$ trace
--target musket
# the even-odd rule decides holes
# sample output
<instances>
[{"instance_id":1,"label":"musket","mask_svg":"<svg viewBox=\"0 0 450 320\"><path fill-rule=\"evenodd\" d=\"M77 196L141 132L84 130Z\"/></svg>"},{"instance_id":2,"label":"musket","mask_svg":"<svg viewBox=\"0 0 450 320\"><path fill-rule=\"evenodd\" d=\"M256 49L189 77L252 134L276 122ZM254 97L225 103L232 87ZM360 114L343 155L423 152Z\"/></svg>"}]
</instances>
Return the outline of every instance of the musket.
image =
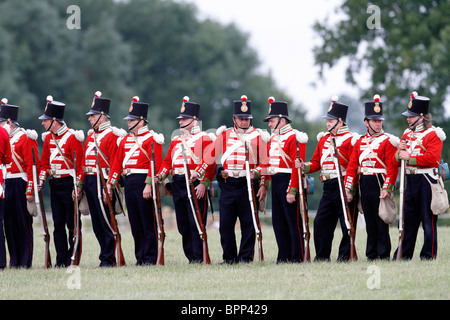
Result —
<instances>
[{"instance_id":1,"label":"musket","mask_svg":"<svg viewBox=\"0 0 450 320\"><path fill-rule=\"evenodd\" d=\"M203 264L209 264L211 263L209 254L208 250L207 239L207 235L205 227L203 223L202 217L199 206L194 185L190 180L190 172L187 159L184 143L182 141L181 145L184 162L183 161L184 167L186 184L187 188L187 192L193 214L194 220L196 224L199 234L200 238L203 243Z\"/></svg>"},{"instance_id":2,"label":"musket","mask_svg":"<svg viewBox=\"0 0 450 320\"><path fill-rule=\"evenodd\" d=\"M35 154L34 147L32 147L33 161L33 176L34 196L35 202L37 209L38 215L40 215L42 219L43 238L45 243L45 268L52 268L49 244L50 246L50 238L44 205L42 191L39 191L37 182L38 178L38 172L36 159Z\"/></svg>"},{"instance_id":3,"label":"musket","mask_svg":"<svg viewBox=\"0 0 450 320\"><path fill-rule=\"evenodd\" d=\"M74 150L74 155L73 159L74 169L73 181L74 185L74 192L75 196L74 203L74 231L73 240L74 244L73 251L71 258L71 266L77 266L79 263L78 247L79 245L79 231L80 233L79 224L79 220L78 199L77 189L76 174L76 168L77 170L76 161L76 153Z\"/></svg>"},{"instance_id":4,"label":"musket","mask_svg":"<svg viewBox=\"0 0 450 320\"><path fill-rule=\"evenodd\" d=\"M262 233L261 226L257 209L256 200L253 184L250 176L249 157L249 153L248 148L246 143L244 141L245 151L245 157L246 177L248 194L251 211L253 221L254 229L255 227L256 238L258 245L259 261L264 261L262 242Z\"/></svg>"},{"instance_id":5,"label":"musket","mask_svg":"<svg viewBox=\"0 0 450 320\"><path fill-rule=\"evenodd\" d=\"M156 171L154 160L155 156L153 143L151 143L151 151L152 155L151 162L152 187L152 195L154 203L158 230L158 237L160 241L160 245L158 247L157 258L156 265L164 265L164 244L165 240L164 221L162 215L159 189L156 185L155 181Z\"/></svg>"},{"instance_id":6,"label":"musket","mask_svg":"<svg viewBox=\"0 0 450 320\"><path fill-rule=\"evenodd\" d=\"M299 190L299 203L302 220L303 228L304 247L303 262L310 262L310 236L309 223L307 203L306 194L305 194L304 178L303 172L301 168L298 168ZM298 141L296 140L297 155L297 159L301 161Z\"/></svg>"},{"instance_id":7,"label":"musket","mask_svg":"<svg viewBox=\"0 0 450 320\"><path fill-rule=\"evenodd\" d=\"M344 180L340 164L338 151L335 139L333 136L332 139L334 150L335 164L338 175L337 177L339 186L340 196L344 213L344 217L346 226L348 230L348 232L350 239L350 255L349 260L357 260L357 255L355 247L355 231L353 225L353 220L349 208L346 195L344 191Z\"/></svg>"},{"instance_id":8,"label":"musket","mask_svg":"<svg viewBox=\"0 0 450 320\"><path fill-rule=\"evenodd\" d=\"M103 175L103 172L97 150L97 145L93 148L96 158L97 174L98 184L100 184L100 178L101 182L104 191L106 195L106 202L108 206L110 214L110 219L111 223L110 227L113 233L115 244L117 264L117 267L126 266L126 264L124 256L121 245L121 234L120 234L117 221L115 217L115 211L113 207L111 199L108 193L106 185L106 181ZM103 209L103 202L100 193L99 198L100 205ZM109 221L106 221L108 224L109 226Z\"/></svg>"},{"instance_id":9,"label":"musket","mask_svg":"<svg viewBox=\"0 0 450 320\"><path fill-rule=\"evenodd\" d=\"M404 234L404 207L405 185L405 174L406 162L405 160L401 160L400 176L399 195L400 196L399 201L399 242L398 246L396 259L398 260L402 259L402 254Z\"/></svg>"}]
</instances>

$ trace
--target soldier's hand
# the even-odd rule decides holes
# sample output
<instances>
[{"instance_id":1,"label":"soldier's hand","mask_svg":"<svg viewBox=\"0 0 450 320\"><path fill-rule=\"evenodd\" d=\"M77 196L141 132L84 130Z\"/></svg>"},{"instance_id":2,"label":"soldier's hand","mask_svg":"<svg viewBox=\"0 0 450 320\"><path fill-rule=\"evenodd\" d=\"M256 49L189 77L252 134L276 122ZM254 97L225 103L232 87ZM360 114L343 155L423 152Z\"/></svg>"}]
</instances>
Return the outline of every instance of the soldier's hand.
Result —
<instances>
[{"instance_id":1,"label":"soldier's hand","mask_svg":"<svg viewBox=\"0 0 450 320\"><path fill-rule=\"evenodd\" d=\"M250 169L250 178L252 181L255 177L255 170L254 169Z\"/></svg>"},{"instance_id":2,"label":"soldier's hand","mask_svg":"<svg viewBox=\"0 0 450 320\"><path fill-rule=\"evenodd\" d=\"M203 198L205 194L206 190L206 185L202 183L201 183L195 188L196 190L196 194L197 198Z\"/></svg>"},{"instance_id":3,"label":"soldier's hand","mask_svg":"<svg viewBox=\"0 0 450 320\"><path fill-rule=\"evenodd\" d=\"M147 200L151 198L152 196L152 186L150 184L146 184L144 189L143 192L143 198Z\"/></svg>"},{"instance_id":4,"label":"soldier's hand","mask_svg":"<svg viewBox=\"0 0 450 320\"><path fill-rule=\"evenodd\" d=\"M41 192L44 181L39 179L39 181L37 185L38 189L38 192Z\"/></svg>"},{"instance_id":5,"label":"soldier's hand","mask_svg":"<svg viewBox=\"0 0 450 320\"><path fill-rule=\"evenodd\" d=\"M104 195L103 193L104 201L105 202L107 202L107 197L109 197L111 201L112 199L112 185L108 183L106 186L106 192L104 189Z\"/></svg>"},{"instance_id":6,"label":"soldier's hand","mask_svg":"<svg viewBox=\"0 0 450 320\"><path fill-rule=\"evenodd\" d=\"M158 175L155 175L155 183L160 183L162 180L162 176L160 174L156 174Z\"/></svg>"},{"instance_id":7,"label":"soldier's hand","mask_svg":"<svg viewBox=\"0 0 450 320\"><path fill-rule=\"evenodd\" d=\"M351 202L353 200L353 196L348 189L345 189L346 194L347 202Z\"/></svg>"},{"instance_id":8,"label":"soldier's hand","mask_svg":"<svg viewBox=\"0 0 450 320\"><path fill-rule=\"evenodd\" d=\"M399 144L399 150L405 150L407 149L407 145L406 140L401 140Z\"/></svg>"},{"instance_id":9,"label":"soldier's hand","mask_svg":"<svg viewBox=\"0 0 450 320\"><path fill-rule=\"evenodd\" d=\"M303 170L305 169L305 165L303 161L300 159L301 160L297 159L295 161L295 168L298 168L296 169L301 168Z\"/></svg>"},{"instance_id":10,"label":"soldier's hand","mask_svg":"<svg viewBox=\"0 0 450 320\"><path fill-rule=\"evenodd\" d=\"M26 200L29 202L34 202L35 198L33 195L26 195Z\"/></svg>"},{"instance_id":11,"label":"soldier's hand","mask_svg":"<svg viewBox=\"0 0 450 320\"><path fill-rule=\"evenodd\" d=\"M382 190L381 194L379 198L382 199L387 198L389 194L390 193L386 190Z\"/></svg>"},{"instance_id":12,"label":"soldier's hand","mask_svg":"<svg viewBox=\"0 0 450 320\"><path fill-rule=\"evenodd\" d=\"M296 200L296 196L292 194L287 194L286 197L287 202L290 203L294 203Z\"/></svg>"},{"instance_id":13,"label":"soldier's hand","mask_svg":"<svg viewBox=\"0 0 450 320\"><path fill-rule=\"evenodd\" d=\"M260 186L259 190L257 194L257 197L259 197L259 199L264 199L262 198L266 197L267 193L267 187L265 186Z\"/></svg>"},{"instance_id":14,"label":"soldier's hand","mask_svg":"<svg viewBox=\"0 0 450 320\"><path fill-rule=\"evenodd\" d=\"M190 183L192 183L196 180L198 179L198 174L197 172L193 172L190 177Z\"/></svg>"},{"instance_id":15,"label":"soldier's hand","mask_svg":"<svg viewBox=\"0 0 450 320\"><path fill-rule=\"evenodd\" d=\"M410 154L405 150L399 150L399 151L398 155L401 160L409 160L410 156Z\"/></svg>"}]
</instances>

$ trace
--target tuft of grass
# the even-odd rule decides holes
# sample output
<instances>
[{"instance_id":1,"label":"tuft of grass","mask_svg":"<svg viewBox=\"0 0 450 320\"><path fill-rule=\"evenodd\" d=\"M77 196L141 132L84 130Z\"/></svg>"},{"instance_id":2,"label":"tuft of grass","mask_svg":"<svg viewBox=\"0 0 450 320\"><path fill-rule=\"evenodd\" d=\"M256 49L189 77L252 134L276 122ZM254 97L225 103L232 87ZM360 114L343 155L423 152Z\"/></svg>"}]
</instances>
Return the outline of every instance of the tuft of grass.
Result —
<instances>
[{"instance_id":1,"label":"tuft of grass","mask_svg":"<svg viewBox=\"0 0 450 320\"><path fill-rule=\"evenodd\" d=\"M346 263L336 262L337 250L342 231L336 229L331 262L313 262L305 264L276 264L277 247L272 227L268 224L263 226L263 244L265 261L258 262L257 252L253 263L230 265L222 265L219 231L210 223L207 235L212 265L188 264L181 247L181 238L174 225L168 224L165 248L165 266L135 266L134 243L125 217L119 219L122 235L122 244L127 266L120 268L98 268L99 247L88 218L83 220L83 250L80 268L44 269L44 243L41 236L39 225L35 223L34 261L31 269L6 269L0 273L0 296L4 299L57 300L67 299L106 300L186 300L232 300L236 299L253 300L346 299L450 299L449 285L450 228L445 226L438 227L439 245L438 258L434 261L420 261L419 256L423 235L419 235L414 259L410 261L367 261L364 254L366 238L365 229L357 229L356 245L359 261ZM390 231L392 242L392 254L398 243L398 230L393 226ZM54 263L55 253L52 241L51 254ZM311 241L311 256L315 254L313 241ZM237 239L240 240L240 230L236 229Z\"/></svg>"}]
</instances>

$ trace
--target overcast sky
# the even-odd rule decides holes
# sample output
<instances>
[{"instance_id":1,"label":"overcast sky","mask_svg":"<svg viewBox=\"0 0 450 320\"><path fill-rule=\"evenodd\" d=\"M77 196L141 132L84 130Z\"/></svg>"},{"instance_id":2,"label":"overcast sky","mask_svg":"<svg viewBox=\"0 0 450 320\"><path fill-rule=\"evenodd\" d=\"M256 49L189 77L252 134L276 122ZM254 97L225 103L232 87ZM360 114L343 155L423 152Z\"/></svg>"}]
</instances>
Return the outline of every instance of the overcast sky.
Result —
<instances>
[{"instance_id":1,"label":"overcast sky","mask_svg":"<svg viewBox=\"0 0 450 320\"><path fill-rule=\"evenodd\" d=\"M358 89L345 84L345 61L341 62L336 66L325 72L326 83L318 79L318 67L314 66L314 61L312 51L313 46L318 43L312 30L313 23L318 20L322 22L324 18L336 19L335 10L343 0L316 0L310 1L286 0L229 0L225 1L203 0L177 0L196 4L200 11L200 18L210 18L224 24L235 23L241 31L249 34L251 47L255 48L263 65L263 72L270 70L279 87L286 91L297 103L301 103L308 111L308 117L313 118L321 115L323 103L330 100L332 96L346 94L351 96L358 97Z\"/></svg>"}]
</instances>

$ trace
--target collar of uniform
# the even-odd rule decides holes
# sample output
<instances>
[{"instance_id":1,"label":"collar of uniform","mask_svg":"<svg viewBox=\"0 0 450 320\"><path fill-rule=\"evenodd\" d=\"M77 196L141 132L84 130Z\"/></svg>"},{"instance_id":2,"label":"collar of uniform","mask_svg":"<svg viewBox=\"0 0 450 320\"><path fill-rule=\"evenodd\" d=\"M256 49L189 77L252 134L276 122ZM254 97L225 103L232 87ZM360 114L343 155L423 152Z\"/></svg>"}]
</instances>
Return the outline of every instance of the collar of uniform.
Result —
<instances>
[{"instance_id":1,"label":"collar of uniform","mask_svg":"<svg viewBox=\"0 0 450 320\"><path fill-rule=\"evenodd\" d=\"M142 127L138 130L137 135L141 135L149 131L149 129L147 125L146 125Z\"/></svg>"},{"instance_id":2,"label":"collar of uniform","mask_svg":"<svg viewBox=\"0 0 450 320\"><path fill-rule=\"evenodd\" d=\"M290 123L286 125L280 129L280 134L283 134L287 132L292 129L291 125Z\"/></svg>"},{"instance_id":3,"label":"collar of uniform","mask_svg":"<svg viewBox=\"0 0 450 320\"><path fill-rule=\"evenodd\" d=\"M197 126L192 127L191 130L191 134L196 134L200 132L201 131L200 126L197 125Z\"/></svg>"},{"instance_id":4,"label":"collar of uniform","mask_svg":"<svg viewBox=\"0 0 450 320\"><path fill-rule=\"evenodd\" d=\"M414 132L420 132L424 130L424 126L422 122L421 124L419 124L415 127Z\"/></svg>"},{"instance_id":5,"label":"collar of uniform","mask_svg":"<svg viewBox=\"0 0 450 320\"><path fill-rule=\"evenodd\" d=\"M384 134L384 130L382 129L381 128L380 132L376 133L372 135L371 135L368 131L366 135L368 138L373 137L378 137Z\"/></svg>"},{"instance_id":6,"label":"collar of uniform","mask_svg":"<svg viewBox=\"0 0 450 320\"><path fill-rule=\"evenodd\" d=\"M235 125L233 128L233 130L238 134L246 134L250 133L254 130L253 126L250 125L248 129L243 132L239 132L237 128L236 127Z\"/></svg>"},{"instance_id":7,"label":"collar of uniform","mask_svg":"<svg viewBox=\"0 0 450 320\"><path fill-rule=\"evenodd\" d=\"M98 130L98 131L102 131L110 127L111 127L111 123L112 122L109 121L105 122L99 125Z\"/></svg>"},{"instance_id":8,"label":"collar of uniform","mask_svg":"<svg viewBox=\"0 0 450 320\"><path fill-rule=\"evenodd\" d=\"M16 127L10 132L9 136L12 137L18 132L22 129L20 127Z\"/></svg>"},{"instance_id":9,"label":"collar of uniform","mask_svg":"<svg viewBox=\"0 0 450 320\"><path fill-rule=\"evenodd\" d=\"M343 126L339 128L337 132L336 136L341 135L342 135L349 132L349 130L348 126Z\"/></svg>"},{"instance_id":10,"label":"collar of uniform","mask_svg":"<svg viewBox=\"0 0 450 320\"><path fill-rule=\"evenodd\" d=\"M58 136L60 136L67 132L68 128L66 124L63 124L62 127L59 128L55 135Z\"/></svg>"}]
</instances>

